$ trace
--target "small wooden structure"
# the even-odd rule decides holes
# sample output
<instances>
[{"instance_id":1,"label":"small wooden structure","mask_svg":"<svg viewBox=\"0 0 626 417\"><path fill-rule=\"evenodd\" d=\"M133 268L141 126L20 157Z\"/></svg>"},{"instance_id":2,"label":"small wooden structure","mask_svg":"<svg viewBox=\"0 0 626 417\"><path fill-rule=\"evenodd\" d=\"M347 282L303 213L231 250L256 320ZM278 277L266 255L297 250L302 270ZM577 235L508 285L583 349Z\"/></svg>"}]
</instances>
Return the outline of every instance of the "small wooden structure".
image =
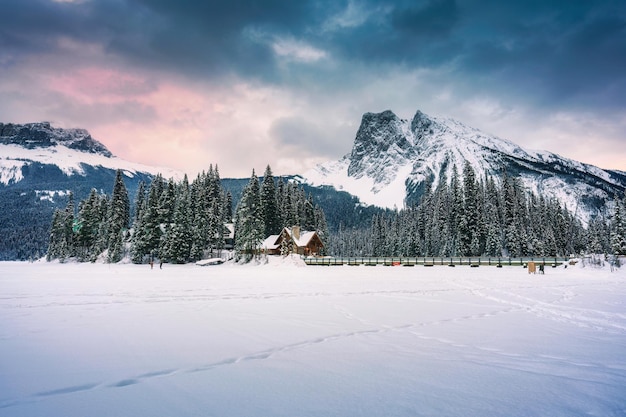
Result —
<instances>
[{"instance_id":1,"label":"small wooden structure","mask_svg":"<svg viewBox=\"0 0 626 417\"><path fill-rule=\"evenodd\" d=\"M535 262L528 262L527 266L528 270L528 273L531 274L531 273L534 274L536 273L536 266Z\"/></svg>"},{"instance_id":2,"label":"small wooden structure","mask_svg":"<svg viewBox=\"0 0 626 417\"><path fill-rule=\"evenodd\" d=\"M272 235L265 239L261 247L262 252L271 255L285 255L290 253L294 253L306 256L314 256L320 254L324 246L321 239L316 231L307 231L301 232L299 226L294 226L290 228L285 227L279 235Z\"/></svg>"}]
</instances>

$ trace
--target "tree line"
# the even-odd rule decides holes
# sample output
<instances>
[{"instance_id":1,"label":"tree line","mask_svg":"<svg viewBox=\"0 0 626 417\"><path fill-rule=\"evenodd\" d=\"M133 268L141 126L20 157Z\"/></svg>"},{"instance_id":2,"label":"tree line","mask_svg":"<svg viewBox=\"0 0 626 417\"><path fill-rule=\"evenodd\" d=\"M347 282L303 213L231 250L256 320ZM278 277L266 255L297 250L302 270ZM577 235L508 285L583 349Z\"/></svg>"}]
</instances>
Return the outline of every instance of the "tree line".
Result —
<instances>
[{"instance_id":1,"label":"tree line","mask_svg":"<svg viewBox=\"0 0 626 417\"><path fill-rule=\"evenodd\" d=\"M479 179L470 164L465 164L462 177L454 168L450 180L442 176L434 188L430 183L418 203L400 210L382 211L373 215L368 229L342 228L329 235L324 212L297 182L274 177L268 165L261 180L253 171L234 213L232 195L223 189L217 167L201 173L190 183L185 175L182 181L166 180L160 175L155 176L148 187L141 182L133 206L130 202L121 171L117 172L111 196L93 190L77 207L71 194L66 209L54 211L49 237L48 260L74 258L80 261L94 261L100 258L108 262L118 262L127 254L134 263L146 262L157 257L168 262L183 263L197 260L226 247L224 224L234 222L235 232L233 247L239 259L248 260L258 252L266 236L278 234L284 227L299 226L304 230L316 230L324 243L326 253L337 256L551 256L585 253L626 255L626 198L615 200L611 210L592 219L586 227L566 208L555 199L549 199L525 190L519 178L504 174L499 182L487 174Z\"/></svg>"},{"instance_id":2,"label":"tree line","mask_svg":"<svg viewBox=\"0 0 626 417\"><path fill-rule=\"evenodd\" d=\"M165 180L160 174L154 177L148 188L144 182L140 183L135 200L131 206L121 170L117 171L111 196L92 189L90 195L76 206L71 193L65 208L55 210L50 228L47 260L76 258L80 262L95 262L98 258L114 264L128 255L133 263L144 263L158 258L170 263L184 263L194 261L226 248L227 223L235 223L234 249L241 258L248 259L259 251L260 245L267 236L278 233L286 226L300 226L305 230L319 230L322 238L328 236L324 213L296 183L286 182L281 178L275 179L268 165L261 183L254 171L234 214L231 194L223 189L217 167L210 166L208 172L201 172L190 184L186 175L181 181Z\"/></svg>"},{"instance_id":3,"label":"tree line","mask_svg":"<svg viewBox=\"0 0 626 417\"><path fill-rule=\"evenodd\" d=\"M462 178L454 167L450 181L443 176L434 188L429 184L417 205L373 215L370 229L340 229L329 239L329 252L338 256L551 256L588 252L600 254L626 255L626 198L614 200L612 215L598 215L585 227L570 211L555 199L547 199L524 189L520 179L503 173L501 181L496 182L493 176L478 178L470 164L465 164Z\"/></svg>"}]
</instances>

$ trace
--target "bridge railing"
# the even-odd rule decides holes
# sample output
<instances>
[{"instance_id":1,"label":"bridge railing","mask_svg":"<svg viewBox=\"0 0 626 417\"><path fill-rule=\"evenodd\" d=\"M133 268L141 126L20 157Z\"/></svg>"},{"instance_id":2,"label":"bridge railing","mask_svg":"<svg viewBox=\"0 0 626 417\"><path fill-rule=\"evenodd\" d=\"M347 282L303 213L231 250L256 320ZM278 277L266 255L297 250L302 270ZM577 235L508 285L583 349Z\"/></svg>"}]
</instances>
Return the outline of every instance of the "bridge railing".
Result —
<instances>
[{"instance_id":1,"label":"bridge railing","mask_svg":"<svg viewBox=\"0 0 626 417\"><path fill-rule=\"evenodd\" d=\"M550 266L555 267L567 262L570 258L562 257L301 257L307 265L326 266L332 266L347 265L356 266L360 265L373 266L381 265L382 266L462 266L462 265L474 267L483 266L526 266L529 262L533 262L538 265Z\"/></svg>"}]
</instances>

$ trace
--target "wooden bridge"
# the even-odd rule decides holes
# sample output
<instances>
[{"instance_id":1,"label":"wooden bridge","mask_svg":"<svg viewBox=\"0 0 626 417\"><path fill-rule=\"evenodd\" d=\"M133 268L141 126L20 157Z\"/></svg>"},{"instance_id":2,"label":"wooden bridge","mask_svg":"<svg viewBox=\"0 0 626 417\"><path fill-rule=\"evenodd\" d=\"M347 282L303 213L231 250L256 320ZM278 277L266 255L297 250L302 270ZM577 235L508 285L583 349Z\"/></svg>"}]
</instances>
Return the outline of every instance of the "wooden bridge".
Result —
<instances>
[{"instance_id":1,"label":"wooden bridge","mask_svg":"<svg viewBox=\"0 0 626 417\"><path fill-rule=\"evenodd\" d=\"M357 266L361 265L372 266L382 265L385 266L408 266L406 267L421 266L429 267L434 266L468 266L473 267L484 266L494 266L498 267L505 266L526 266L529 262L533 262L537 265L556 267L569 261L569 258L561 257L520 257L516 258L504 257L301 257L307 265L320 266L335 266L346 265Z\"/></svg>"}]
</instances>

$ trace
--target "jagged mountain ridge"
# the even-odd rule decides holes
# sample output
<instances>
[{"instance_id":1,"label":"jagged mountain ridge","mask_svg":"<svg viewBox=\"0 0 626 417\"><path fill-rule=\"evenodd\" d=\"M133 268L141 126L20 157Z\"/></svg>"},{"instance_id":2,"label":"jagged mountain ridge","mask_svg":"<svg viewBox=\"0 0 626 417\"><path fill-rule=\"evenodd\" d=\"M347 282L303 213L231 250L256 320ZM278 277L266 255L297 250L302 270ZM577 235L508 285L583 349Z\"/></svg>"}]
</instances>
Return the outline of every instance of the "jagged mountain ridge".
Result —
<instances>
[{"instance_id":1,"label":"jagged mountain ridge","mask_svg":"<svg viewBox=\"0 0 626 417\"><path fill-rule=\"evenodd\" d=\"M58 168L64 175L69 176L78 175L84 177L88 176L90 171L101 169L112 170L122 169L128 178L138 174L144 174L149 176L161 173L166 177L182 178L182 173L168 168L155 167L127 161L116 157L101 143L93 138L87 130L54 128L47 122L23 124L8 124L0 123L0 183L5 185L16 184L24 180L35 166L43 165L50 169Z\"/></svg>"},{"instance_id":2,"label":"jagged mountain ridge","mask_svg":"<svg viewBox=\"0 0 626 417\"><path fill-rule=\"evenodd\" d=\"M112 157L111 153L103 144L92 138L88 131L84 129L69 129L55 128L48 122L41 122L37 123L18 124L6 123L8 124L0 123L0 144L16 144L28 149L45 148L61 145L68 148L90 153L99 154L108 157Z\"/></svg>"},{"instance_id":3,"label":"jagged mountain ridge","mask_svg":"<svg viewBox=\"0 0 626 417\"><path fill-rule=\"evenodd\" d=\"M487 134L449 118L430 117L419 110L411 120L400 119L391 110L378 113L366 113L357 132L352 151L339 160L321 164L303 175L311 185L329 185L357 196L365 203L390 208L403 206L418 200L428 182L436 185L442 175L449 181L454 165L461 174L466 161L470 163L477 175L489 175L499 179L504 171L509 175L518 175L527 189L547 197L557 198L586 223L616 194L621 195L626 188L626 172L606 170L559 156L552 152L527 150L510 141Z\"/></svg>"}]
</instances>

